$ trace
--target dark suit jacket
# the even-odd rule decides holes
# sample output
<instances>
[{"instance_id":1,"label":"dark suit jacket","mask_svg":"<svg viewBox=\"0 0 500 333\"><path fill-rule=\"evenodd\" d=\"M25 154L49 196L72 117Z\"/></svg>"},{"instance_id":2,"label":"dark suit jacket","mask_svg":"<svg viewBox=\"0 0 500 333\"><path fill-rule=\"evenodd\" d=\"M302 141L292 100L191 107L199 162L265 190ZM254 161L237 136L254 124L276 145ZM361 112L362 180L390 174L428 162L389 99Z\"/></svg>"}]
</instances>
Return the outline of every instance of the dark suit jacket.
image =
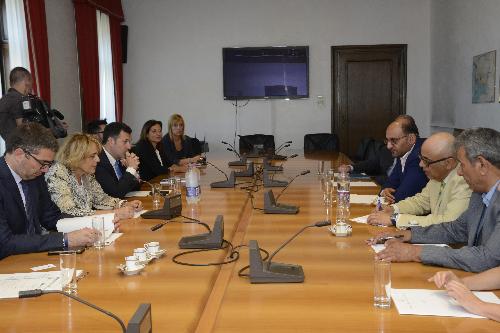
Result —
<instances>
[{"instance_id":1,"label":"dark suit jacket","mask_svg":"<svg viewBox=\"0 0 500 333\"><path fill-rule=\"evenodd\" d=\"M458 249L430 246L423 246L421 254L422 263L449 267L474 272L480 272L495 267L500 266L500 191L497 189L486 210L484 216L483 226L479 238L478 245L474 246L474 239L477 231L482 210L484 208L481 193L473 193L470 199L468 209L459 217L455 221L437 224L426 227L417 227L411 228L411 243L426 243L430 244L437 243L453 244L462 243L468 244Z\"/></svg>"},{"instance_id":2,"label":"dark suit jacket","mask_svg":"<svg viewBox=\"0 0 500 333\"><path fill-rule=\"evenodd\" d=\"M44 177L41 176L28 182L31 201L36 212L35 217L35 225L36 235L26 235L27 222L27 218L22 198L17 185L5 161L4 157L0 157L0 259L14 254L18 254L45 251L57 249L62 249L63 243L63 234L58 232L53 232L42 235L42 226L47 230L56 230L56 223L62 217L59 209L52 201L48 192Z\"/></svg>"},{"instance_id":3,"label":"dark suit jacket","mask_svg":"<svg viewBox=\"0 0 500 333\"><path fill-rule=\"evenodd\" d=\"M182 151L177 151L174 143L170 138L169 134L167 133L162 140L163 147L166 155L170 161L174 164L178 164L180 159L189 158L201 154L201 145L199 139L188 137L190 136L185 136L185 138L182 142Z\"/></svg>"},{"instance_id":4,"label":"dark suit jacket","mask_svg":"<svg viewBox=\"0 0 500 333\"><path fill-rule=\"evenodd\" d=\"M147 181L159 175L166 174L169 172L169 168L173 163L169 160L162 147L158 148L163 165L161 165L154 148L152 144L148 141L144 140L139 140L132 150L139 157L140 161L139 171L141 179Z\"/></svg>"},{"instance_id":5,"label":"dark suit jacket","mask_svg":"<svg viewBox=\"0 0 500 333\"><path fill-rule=\"evenodd\" d=\"M413 196L418 193L424 188L428 181L427 177L420 166L419 167L420 160L418 156L420 154L421 146L424 140L423 138L418 138L413 149L406 160L404 173L401 169L401 159L397 158L396 164L388 180L384 184L381 188L393 188L397 190L394 194L396 203L408 197Z\"/></svg>"},{"instance_id":6,"label":"dark suit jacket","mask_svg":"<svg viewBox=\"0 0 500 333\"><path fill-rule=\"evenodd\" d=\"M96 180L98 181L105 193L116 198L124 198L127 193L139 189L139 182L134 175L125 171L126 169L120 164L122 172L122 177L119 181L110 162L103 148L99 156L100 161L97 165L95 175Z\"/></svg>"}]
</instances>

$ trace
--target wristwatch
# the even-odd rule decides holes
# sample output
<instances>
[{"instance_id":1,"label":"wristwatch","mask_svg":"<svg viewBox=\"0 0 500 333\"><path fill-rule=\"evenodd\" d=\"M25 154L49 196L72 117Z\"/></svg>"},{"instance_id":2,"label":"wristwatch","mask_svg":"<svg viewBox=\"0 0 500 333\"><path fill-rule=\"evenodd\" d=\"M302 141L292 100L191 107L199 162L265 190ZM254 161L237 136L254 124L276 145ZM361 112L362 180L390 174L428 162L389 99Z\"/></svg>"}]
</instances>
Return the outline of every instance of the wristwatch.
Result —
<instances>
[{"instance_id":1,"label":"wristwatch","mask_svg":"<svg viewBox=\"0 0 500 333\"><path fill-rule=\"evenodd\" d=\"M395 212L391 214L390 220L393 226L397 226L396 225L399 215L399 213L397 212Z\"/></svg>"}]
</instances>

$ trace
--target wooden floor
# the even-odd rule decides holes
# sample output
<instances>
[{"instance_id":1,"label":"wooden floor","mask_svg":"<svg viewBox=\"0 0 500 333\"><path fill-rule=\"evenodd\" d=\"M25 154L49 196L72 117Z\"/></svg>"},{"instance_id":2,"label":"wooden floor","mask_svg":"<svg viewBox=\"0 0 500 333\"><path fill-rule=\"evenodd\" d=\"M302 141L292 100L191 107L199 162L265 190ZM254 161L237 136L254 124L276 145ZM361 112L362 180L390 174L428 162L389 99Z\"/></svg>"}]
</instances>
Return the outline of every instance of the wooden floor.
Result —
<instances>
[{"instance_id":1,"label":"wooden floor","mask_svg":"<svg viewBox=\"0 0 500 333\"><path fill-rule=\"evenodd\" d=\"M220 267L193 267L178 265L171 261L173 255L180 252L176 244L182 236L205 232L202 227L191 224L170 223L154 233L149 228L160 221L135 219L125 222L120 230L125 234L112 245L102 250L89 249L78 257L77 267L89 273L78 285L78 295L114 313L127 322L141 302L152 303L154 332L455 332L499 332L500 324L488 320L433 317L400 316L394 307L388 310L375 309L372 305L373 252L363 241L381 229L353 223L353 236L346 238L333 237L327 228L309 228L275 257L273 261L303 265L306 282L299 284L250 284L247 278L238 277L237 271L248 263L248 249L241 249L239 261ZM281 197L279 202L300 205L300 212L296 215L266 215L252 208L245 191L238 189L210 189L209 182L223 179L222 175L209 166L202 171L202 199L198 205L183 206L183 215L199 219L212 226L217 214L224 214L225 238L235 246L257 240L260 246L271 252L302 227L327 218L319 182L316 172L318 161L308 156L291 160L285 164L285 172L276 175L276 179L289 179L305 169L311 169L311 174L297 178ZM0 300L0 332L120 332L119 326L111 319L74 301L66 299L59 295L48 295L39 298ZM167 256L152 262L139 276L124 276L115 268L136 248L147 242L157 240L167 251ZM393 264L393 288L434 288L425 280L440 268L413 263ZM0 273L29 272L31 267L51 263L58 266L58 258L40 253L7 257L0 262ZM182 258L197 263L221 261L228 255L224 250ZM351 216L360 216L368 213L372 207L353 205ZM352 192L362 194L375 194L378 189L354 187ZM262 188L255 196L255 206L263 207ZM223 169L227 169L223 161L216 163ZM145 206L150 207L150 199L146 197ZM249 180L242 178L237 182Z\"/></svg>"}]
</instances>

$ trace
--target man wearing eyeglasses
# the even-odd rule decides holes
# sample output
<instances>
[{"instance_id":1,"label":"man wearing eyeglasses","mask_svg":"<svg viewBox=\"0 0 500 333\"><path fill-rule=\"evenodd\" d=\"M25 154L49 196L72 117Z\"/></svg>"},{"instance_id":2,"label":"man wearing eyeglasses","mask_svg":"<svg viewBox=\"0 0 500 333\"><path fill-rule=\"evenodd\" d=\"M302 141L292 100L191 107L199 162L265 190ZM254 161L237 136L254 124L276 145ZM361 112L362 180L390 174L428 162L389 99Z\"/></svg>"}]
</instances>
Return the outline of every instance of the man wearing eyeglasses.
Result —
<instances>
[{"instance_id":1,"label":"man wearing eyeglasses","mask_svg":"<svg viewBox=\"0 0 500 333\"><path fill-rule=\"evenodd\" d=\"M368 218L368 223L374 225L394 225L398 227L413 226L423 226L455 220L467 207L472 192L463 177L457 174L457 162L453 156L454 152L454 136L448 133L440 132L430 136L422 145L420 159L420 166L430 180L420 193L387 207L383 210L372 213Z\"/></svg>"},{"instance_id":2,"label":"man wearing eyeglasses","mask_svg":"<svg viewBox=\"0 0 500 333\"><path fill-rule=\"evenodd\" d=\"M95 119L97 120L90 121L87 125L85 129L85 132L99 140L102 144L104 130L107 124L107 120L105 119Z\"/></svg>"},{"instance_id":3,"label":"man wearing eyeglasses","mask_svg":"<svg viewBox=\"0 0 500 333\"><path fill-rule=\"evenodd\" d=\"M367 241L370 245L390 236L398 236L397 240L391 239L385 242L385 249L376 255L377 259L399 262L415 261L427 264L460 269L473 272L480 272L500 265L500 132L487 128L477 128L463 131L455 140L456 157L459 163L458 174L463 176L473 192L471 196L467 210L454 221L436 224L425 227L415 227L394 233L382 233ZM440 244L438 243L464 245L459 248L446 247L427 245L412 245L416 244ZM402 242L409 242L414 244L407 244Z\"/></svg>"},{"instance_id":4,"label":"man wearing eyeglasses","mask_svg":"<svg viewBox=\"0 0 500 333\"><path fill-rule=\"evenodd\" d=\"M48 129L37 123L32 123L19 126L12 132L7 141L5 156L0 158L0 259L10 255L43 251L65 249L69 247L92 245L97 238L97 231L88 228L64 234L59 232L48 232L55 230L57 221L62 218L61 213L57 206L51 201L43 175L52 165L57 147L57 141Z\"/></svg>"},{"instance_id":5,"label":"man wearing eyeglasses","mask_svg":"<svg viewBox=\"0 0 500 333\"><path fill-rule=\"evenodd\" d=\"M386 128L386 138L385 142L388 148L395 160L395 164L391 173L387 181L383 185L380 195L385 198L387 203L392 204L419 193L427 183L428 179L419 164L420 160L419 157L421 146L424 140L419 137L419 132L414 120L410 115L403 115L398 117Z\"/></svg>"}]
</instances>

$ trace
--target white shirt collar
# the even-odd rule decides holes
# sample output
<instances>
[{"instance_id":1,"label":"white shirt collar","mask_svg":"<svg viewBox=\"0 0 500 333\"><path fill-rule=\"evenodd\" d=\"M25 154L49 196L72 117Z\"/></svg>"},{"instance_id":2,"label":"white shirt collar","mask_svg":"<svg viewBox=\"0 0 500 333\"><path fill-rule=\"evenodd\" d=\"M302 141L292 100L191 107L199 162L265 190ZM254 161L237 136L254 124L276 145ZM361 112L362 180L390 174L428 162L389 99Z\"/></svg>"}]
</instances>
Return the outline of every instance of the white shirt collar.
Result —
<instances>
[{"instance_id":1,"label":"white shirt collar","mask_svg":"<svg viewBox=\"0 0 500 333\"><path fill-rule=\"evenodd\" d=\"M115 162L116 164L116 159L103 147L103 149L110 162L110 163L114 168Z\"/></svg>"},{"instance_id":2,"label":"white shirt collar","mask_svg":"<svg viewBox=\"0 0 500 333\"><path fill-rule=\"evenodd\" d=\"M410 150L400 158L402 168L402 172L404 172L405 164L408 157L411 153L415 146L415 143Z\"/></svg>"}]
</instances>

